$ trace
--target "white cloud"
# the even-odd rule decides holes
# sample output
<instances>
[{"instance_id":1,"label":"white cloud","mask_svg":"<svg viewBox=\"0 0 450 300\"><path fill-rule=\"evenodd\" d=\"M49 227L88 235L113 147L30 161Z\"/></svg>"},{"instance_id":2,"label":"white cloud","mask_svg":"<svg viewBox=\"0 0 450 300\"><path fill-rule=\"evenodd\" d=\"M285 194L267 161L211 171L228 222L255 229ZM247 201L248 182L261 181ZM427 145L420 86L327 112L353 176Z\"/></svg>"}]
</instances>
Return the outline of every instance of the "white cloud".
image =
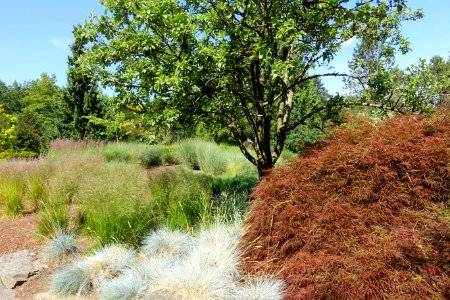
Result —
<instances>
[{"instance_id":1,"label":"white cloud","mask_svg":"<svg viewBox=\"0 0 450 300\"><path fill-rule=\"evenodd\" d=\"M357 38L353 37L348 40L342 43L342 45L343 47L352 46L356 43L356 39Z\"/></svg>"},{"instance_id":2,"label":"white cloud","mask_svg":"<svg viewBox=\"0 0 450 300\"><path fill-rule=\"evenodd\" d=\"M71 42L72 41L68 38L66 37L64 38L54 38L50 40L50 43L54 46L59 49L67 49L69 46Z\"/></svg>"}]
</instances>

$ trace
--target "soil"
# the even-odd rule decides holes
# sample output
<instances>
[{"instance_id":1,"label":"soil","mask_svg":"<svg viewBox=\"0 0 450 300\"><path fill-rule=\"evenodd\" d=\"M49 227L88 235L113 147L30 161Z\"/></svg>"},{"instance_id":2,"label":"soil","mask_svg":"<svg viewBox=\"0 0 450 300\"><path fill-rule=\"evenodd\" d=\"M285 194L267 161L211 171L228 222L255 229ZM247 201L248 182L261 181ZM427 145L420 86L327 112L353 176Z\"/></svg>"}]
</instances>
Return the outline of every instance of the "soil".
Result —
<instances>
[{"instance_id":1,"label":"soil","mask_svg":"<svg viewBox=\"0 0 450 300\"><path fill-rule=\"evenodd\" d=\"M41 251L44 246L45 241L36 237L37 220L38 220L36 213L23 216L11 218L0 217L0 255L3 255L15 252L21 250L28 250L33 257L36 257ZM47 290L49 281L49 275L55 271L62 262L63 261L50 261L36 274L30 277L26 282L12 290L17 299L29 300L33 299L36 294L44 292Z\"/></svg>"}]
</instances>

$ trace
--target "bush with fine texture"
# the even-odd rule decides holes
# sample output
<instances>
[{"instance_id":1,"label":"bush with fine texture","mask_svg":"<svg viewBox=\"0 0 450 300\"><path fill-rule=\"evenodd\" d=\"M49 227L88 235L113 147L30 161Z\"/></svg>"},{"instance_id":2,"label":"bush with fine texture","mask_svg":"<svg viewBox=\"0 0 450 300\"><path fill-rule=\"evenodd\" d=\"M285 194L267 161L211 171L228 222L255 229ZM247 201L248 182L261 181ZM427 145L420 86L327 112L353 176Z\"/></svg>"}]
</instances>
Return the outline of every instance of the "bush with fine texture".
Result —
<instances>
[{"instance_id":1,"label":"bush with fine texture","mask_svg":"<svg viewBox=\"0 0 450 300\"><path fill-rule=\"evenodd\" d=\"M197 170L200 168L197 154L198 142L197 140L189 139L187 139L178 144L175 151L177 156L182 164L192 169Z\"/></svg>"},{"instance_id":2,"label":"bush with fine texture","mask_svg":"<svg viewBox=\"0 0 450 300\"><path fill-rule=\"evenodd\" d=\"M380 125L364 121L354 128L340 130L334 137L323 142L322 147L311 151L307 156L293 161L275 170L262 180L252 195L255 201L251 206L249 216L245 225L247 229L242 246L246 251L246 269L252 272L261 271L278 273L286 280L287 299L444 299L449 297L450 258L449 254L450 232L449 206L450 188L450 113L442 110L431 118L412 115L391 119Z\"/></svg>"},{"instance_id":3,"label":"bush with fine texture","mask_svg":"<svg viewBox=\"0 0 450 300\"><path fill-rule=\"evenodd\" d=\"M147 148L146 148L141 155L140 160L143 167L147 168L161 165L163 162L164 146L158 145L152 145Z\"/></svg>"}]
</instances>

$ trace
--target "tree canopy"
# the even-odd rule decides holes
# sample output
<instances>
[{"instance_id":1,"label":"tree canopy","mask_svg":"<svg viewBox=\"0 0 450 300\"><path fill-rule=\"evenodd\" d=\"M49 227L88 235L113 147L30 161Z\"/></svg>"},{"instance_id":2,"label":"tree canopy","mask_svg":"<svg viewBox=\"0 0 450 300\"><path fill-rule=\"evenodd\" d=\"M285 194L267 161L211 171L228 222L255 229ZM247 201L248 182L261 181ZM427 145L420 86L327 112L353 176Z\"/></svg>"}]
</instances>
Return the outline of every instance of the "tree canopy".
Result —
<instances>
[{"instance_id":1,"label":"tree canopy","mask_svg":"<svg viewBox=\"0 0 450 300\"><path fill-rule=\"evenodd\" d=\"M87 41L86 52L77 60L82 70L96 76L103 84L113 86L123 102L138 107L141 112L146 112L179 122L189 121L199 117L228 127L246 157L258 167L260 175L272 167L282 152L287 134L319 113L330 111L344 103L341 97L334 97L327 100L306 102L295 116L291 114L299 99L298 95L308 81L318 77L343 75L336 71L316 73L316 67L328 65L343 44L353 38L376 41L381 40L390 47L392 54L396 48L406 52L408 44L400 32L402 21L421 17L420 11L411 11L404 0L381 1L377 0L304 0L300 1L274 0L185 0L138 1L134 0L101 0L107 11L101 16L92 16L76 34ZM255 151L255 156L246 147L250 143Z\"/></svg>"}]
</instances>

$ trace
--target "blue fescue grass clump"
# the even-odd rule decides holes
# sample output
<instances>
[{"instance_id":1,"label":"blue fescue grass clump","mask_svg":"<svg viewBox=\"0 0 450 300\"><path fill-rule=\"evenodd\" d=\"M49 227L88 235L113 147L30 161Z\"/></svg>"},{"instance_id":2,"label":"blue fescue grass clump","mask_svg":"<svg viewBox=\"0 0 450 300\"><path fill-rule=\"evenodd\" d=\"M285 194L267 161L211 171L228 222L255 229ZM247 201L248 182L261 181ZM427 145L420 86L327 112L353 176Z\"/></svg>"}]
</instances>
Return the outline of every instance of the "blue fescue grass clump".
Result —
<instances>
[{"instance_id":1,"label":"blue fescue grass clump","mask_svg":"<svg viewBox=\"0 0 450 300\"><path fill-rule=\"evenodd\" d=\"M283 299L283 284L272 277L250 277L240 272L240 251L238 245L242 231L239 224L227 225L217 222L202 228L194 235L178 231L170 232L166 227L152 232L146 238L140 251L137 255L123 248L111 246L78 261L67 267L53 277L51 288L53 292L61 296L91 293L107 300L124 299L183 299L210 300L235 299L254 300Z\"/></svg>"},{"instance_id":2,"label":"blue fescue grass clump","mask_svg":"<svg viewBox=\"0 0 450 300\"><path fill-rule=\"evenodd\" d=\"M60 229L56 229L45 249L45 254L50 258L59 258L72 253L78 252L78 248L76 244L76 234L72 231L64 231Z\"/></svg>"},{"instance_id":3,"label":"blue fescue grass clump","mask_svg":"<svg viewBox=\"0 0 450 300\"><path fill-rule=\"evenodd\" d=\"M234 296L229 298L229 300L283 300L283 295L284 285L282 281L278 280L273 277L267 276L260 276L258 277L252 277L247 280L243 285L238 286Z\"/></svg>"},{"instance_id":4,"label":"blue fescue grass clump","mask_svg":"<svg viewBox=\"0 0 450 300\"><path fill-rule=\"evenodd\" d=\"M109 245L91 255L86 257L67 266L62 270L54 275L51 280L50 291L60 296L77 295L81 295L85 294L101 285L105 281L110 280L116 277L126 270L127 266L130 265L135 256L135 252L129 248L113 245Z\"/></svg>"},{"instance_id":5,"label":"blue fescue grass clump","mask_svg":"<svg viewBox=\"0 0 450 300\"><path fill-rule=\"evenodd\" d=\"M176 256L181 257L188 255L192 249L192 246L194 242L194 238L178 230L170 230L166 228L164 228L154 231L147 236L142 243L141 252L148 257Z\"/></svg>"},{"instance_id":6,"label":"blue fescue grass clump","mask_svg":"<svg viewBox=\"0 0 450 300\"><path fill-rule=\"evenodd\" d=\"M92 267L87 260L79 260L81 261L76 261L62 270L52 276L50 286L50 291L55 294L63 297L71 295L83 295L89 292L92 287L92 285L88 271Z\"/></svg>"}]
</instances>

